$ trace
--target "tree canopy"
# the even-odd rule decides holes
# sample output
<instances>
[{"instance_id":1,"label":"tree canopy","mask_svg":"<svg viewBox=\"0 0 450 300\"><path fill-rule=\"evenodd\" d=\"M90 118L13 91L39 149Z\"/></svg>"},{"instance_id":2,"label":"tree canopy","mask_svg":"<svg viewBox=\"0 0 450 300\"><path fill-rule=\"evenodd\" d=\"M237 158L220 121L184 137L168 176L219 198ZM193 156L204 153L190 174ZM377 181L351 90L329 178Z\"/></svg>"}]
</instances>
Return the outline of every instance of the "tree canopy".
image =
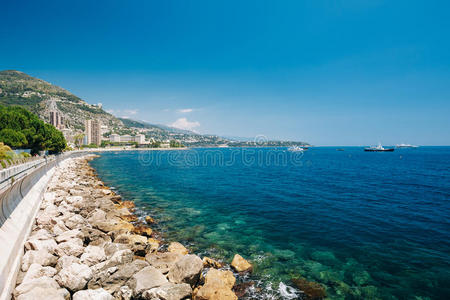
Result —
<instances>
[{"instance_id":1,"label":"tree canopy","mask_svg":"<svg viewBox=\"0 0 450 300\"><path fill-rule=\"evenodd\" d=\"M62 133L53 126L45 123L32 113L23 108L16 106L10 106L6 107L0 105L0 141L12 148L28 148L32 150L32 153L37 153L38 151L47 150L51 153L60 153L66 146L66 141Z\"/></svg>"}]
</instances>

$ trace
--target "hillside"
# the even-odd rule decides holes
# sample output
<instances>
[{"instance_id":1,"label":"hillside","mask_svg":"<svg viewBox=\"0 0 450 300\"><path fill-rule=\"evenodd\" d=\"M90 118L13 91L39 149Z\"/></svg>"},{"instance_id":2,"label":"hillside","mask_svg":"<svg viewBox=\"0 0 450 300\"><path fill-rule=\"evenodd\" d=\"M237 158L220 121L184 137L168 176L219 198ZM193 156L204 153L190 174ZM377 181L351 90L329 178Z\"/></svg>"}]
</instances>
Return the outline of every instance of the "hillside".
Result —
<instances>
[{"instance_id":1,"label":"hillside","mask_svg":"<svg viewBox=\"0 0 450 300\"><path fill-rule=\"evenodd\" d=\"M117 118L95 105L91 105L64 89L37 78L32 77L22 72L12 70L0 71L0 104L8 106L15 105L21 106L36 114L44 121L49 122L49 112L57 108L63 113L67 126L76 130L84 130L84 120L89 119L99 119L110 128L120 128L124 127L123 123Z\"/></svg>"},{"instance_id":2,"label":"hillside","mask_svg":"<svg viewBox=\"0 0 450 300\"><path fill-rule=\"evenodd\" d=\"M84 121L88 119L99 119L103 125L108 126L103 135L105 139L112 133L133 135L137 133L141 133L145 135L147 139L153 139L156 141L178 140L185 145L193 147L221 145L226 144L230 146L280 146L301 145L301 142L268 141L262 144L256 144L251 140L245 141L226 138L215 135L204 135L163 125L150 124L145 122L122 118L118 118L106 112L99 106L86 103L85 101L62 88L37 78L32 77L22 72L13 70L8 70L4 71L0 71L0 105L11 106L19 106L23 107L39 116L39 118L49 123L50 119L50 111L57 109L62 112L65 122L66 127L72 129L73 133L84 131Z\"/></svg>"}]
</instances>

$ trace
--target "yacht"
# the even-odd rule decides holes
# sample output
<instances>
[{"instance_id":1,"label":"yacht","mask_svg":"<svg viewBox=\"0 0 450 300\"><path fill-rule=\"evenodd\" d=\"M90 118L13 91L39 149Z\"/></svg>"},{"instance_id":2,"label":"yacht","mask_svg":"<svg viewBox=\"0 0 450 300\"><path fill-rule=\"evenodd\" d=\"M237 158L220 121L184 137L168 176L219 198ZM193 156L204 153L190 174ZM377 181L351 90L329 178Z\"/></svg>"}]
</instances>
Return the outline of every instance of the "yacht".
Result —
<instances>
[{"instance_id":1,"label":"yacht","mask_svg":"<svg viewBox=\"0 0 450 300\"><path fill-rule=\"evenodd\" d=\"M371 152L390 152L394 151L394 148L384 148L381 144L381 142L378 146L374 147L370 147L364 148L364 151Z\"/></svg>"},{"instance_id":2,"label":"yacht","mask_svg":"<svg viewBox=\"0 0 450 300\"><path fill-rule=\"evenodd\" d=\"M306 150L305 148L297 146L292 146L288 148L288 151L295 152L302 152Z\"/></svg>"}]
</instances>

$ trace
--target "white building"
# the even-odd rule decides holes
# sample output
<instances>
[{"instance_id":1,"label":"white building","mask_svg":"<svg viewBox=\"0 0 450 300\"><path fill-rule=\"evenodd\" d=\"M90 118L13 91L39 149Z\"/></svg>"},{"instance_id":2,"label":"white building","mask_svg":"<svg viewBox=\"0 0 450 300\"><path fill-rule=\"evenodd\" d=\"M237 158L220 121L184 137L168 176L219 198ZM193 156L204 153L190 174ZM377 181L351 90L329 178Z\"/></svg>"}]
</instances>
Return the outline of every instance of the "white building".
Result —
<instances>
[{"instance_id":1,"label":"white building","mask_svg":"<svg viewBox=\"0 0 450 300\"><path fill-rule=\"evenodd\" d=\"M87 138L85 142L85 144L91 144L100 145L101 143L101 122L98 120L86 120L85 123L85 135Z\"/></svg>"},{"instance_id":2,"label":"white building","mask_svg":"<svg viewBox=\"0 0 450 300\"><path fill-rule=\"evenodd\" d=\"M109 137L111 142L120 142L120 135L116 134L111 134Z\"/></svg>"},{"instance_id":3,"label":"white building","mask_svg":"<svg viewBox=\"0 0 450 300\"><path fill-rule=\"evenodd\" d=\"M123 135L121 136L117 134L111 134L109 138L111 142L130 143L135 142L139 144L146 144L145 135L141 134L138 134L134 136L128 135Z\"/></svg>"}]
</instances>

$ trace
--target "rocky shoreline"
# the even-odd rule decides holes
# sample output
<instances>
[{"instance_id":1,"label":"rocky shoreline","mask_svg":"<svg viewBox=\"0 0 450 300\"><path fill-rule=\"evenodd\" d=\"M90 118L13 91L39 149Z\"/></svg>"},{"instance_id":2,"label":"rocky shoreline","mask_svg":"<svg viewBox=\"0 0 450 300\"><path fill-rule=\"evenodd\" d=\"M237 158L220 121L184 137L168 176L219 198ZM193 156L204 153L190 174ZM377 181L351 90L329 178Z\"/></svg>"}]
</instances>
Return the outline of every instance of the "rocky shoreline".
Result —
<instances>
[{"instance_id":1,"label":"rocky shoreline","mask_svg":"<svg viewBox=\"0 0 450 300\"><path fill-rule=\"evenodd\" d=\"M203 300L214 299L237 299L241 289L235 285L236 279L230 267L207 257L202 258L189 252L181 243L173 242L168 245L158 239L150 226L154 221L149 215L141 222L134 213L134 202L124 201L99 180L88 163L95 155L88 155L81 158L68 159L60 164L48 186L30 235L25 244L25 253L22 259L16 287L12 297L19 300L34 299L72 299L76 300L95 299L162 299L166 300L189 299ZM251 272L253 266L237 253L231 263L231 268L238 272Z\"/></svg>"}]
</instances>

